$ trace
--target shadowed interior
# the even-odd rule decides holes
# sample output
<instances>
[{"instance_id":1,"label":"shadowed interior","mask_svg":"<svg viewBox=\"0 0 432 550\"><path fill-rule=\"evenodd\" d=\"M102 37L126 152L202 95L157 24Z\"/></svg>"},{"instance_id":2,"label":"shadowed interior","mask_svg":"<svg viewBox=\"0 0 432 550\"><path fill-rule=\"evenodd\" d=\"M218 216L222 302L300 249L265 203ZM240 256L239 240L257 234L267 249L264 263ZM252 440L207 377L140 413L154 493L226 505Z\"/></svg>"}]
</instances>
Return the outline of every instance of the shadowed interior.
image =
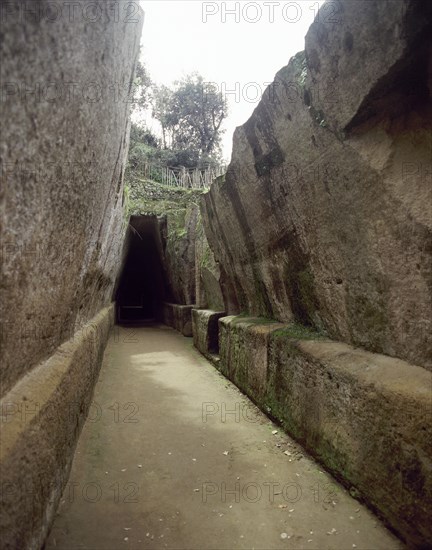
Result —
<instances>
[{"instance_id":1,"label":"shadowed interior","mask_svg":"<svg viewBox=\"0 0 432 550\"><path fill-rule=\"evenodd\" d=\"M115 295L117 307L117 320L118 324L139 323L160 320L161 316L161 307L166 295L165 276L161 258L162 252L162 247L157 216L132 216L129 225L126 236L123 266Z\"/></svg>"}]
</instances>

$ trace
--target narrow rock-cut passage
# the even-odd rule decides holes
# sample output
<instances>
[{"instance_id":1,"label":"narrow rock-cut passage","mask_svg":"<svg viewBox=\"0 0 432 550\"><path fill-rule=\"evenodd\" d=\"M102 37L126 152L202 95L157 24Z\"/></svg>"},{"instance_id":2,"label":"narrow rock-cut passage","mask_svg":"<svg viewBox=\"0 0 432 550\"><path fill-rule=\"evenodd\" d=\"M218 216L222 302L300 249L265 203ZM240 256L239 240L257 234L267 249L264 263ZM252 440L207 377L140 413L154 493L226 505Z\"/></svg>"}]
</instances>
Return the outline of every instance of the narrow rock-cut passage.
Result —
<instances>
[{"instance_id":1,"label":"narrow rock-cut passage","mask_svg":"<svg viewBox=\"0 0 432 550\"><path fill-rule=\"evenodd\" d=\"M90 414L79 441L69 480L46 548L78 549L161 548L196 549L272 548L344 549L353 548L384 549L401 548L402 544L364 507L355 500L245 397L194 350L190 340L165 327L139 328L116 328L107 347Z\"/></svg>"},{"instance_id":2,"label":"narrow rock-cut passage","mask_svg":"<svg viewBox=\"0 0 432 550\"><path fill-rule=\"evenodd\" d=\"M161 245L157 218L153 216L132 216L129 223L125 241L124 260L116 292L117 320L120 324L124 324L154 320L160 318L161 305L165 297L164 276L161 261Z\"/></svg>"}]
</instances>

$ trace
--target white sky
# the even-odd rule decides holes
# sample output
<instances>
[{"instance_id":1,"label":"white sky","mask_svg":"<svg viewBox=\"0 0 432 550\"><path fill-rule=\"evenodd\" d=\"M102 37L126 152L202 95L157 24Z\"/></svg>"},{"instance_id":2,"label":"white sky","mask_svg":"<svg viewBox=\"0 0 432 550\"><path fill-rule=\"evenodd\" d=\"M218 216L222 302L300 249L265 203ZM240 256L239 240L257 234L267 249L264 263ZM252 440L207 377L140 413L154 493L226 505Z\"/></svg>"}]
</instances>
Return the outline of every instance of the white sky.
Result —
<instances>
[{"instance_id":1,"label":"white sky","mask_svg":"<svg viewBox=\"0 0 432 550\"><path fill-rule=\"evenodd\" d=\"M223 152L226 159L230 159L233 133L236 126L243 124L250 116L267 84L272 82L277 71L287 64L291 56L304 49L304 37L322 1L299 0L295 1L250 1L152 0L140 0L145 16L142 38L142 58L154 83L170 85L174 80L196 70L209 82L213 82L226 93L229 106L229 115L223 126L226 130L223 140ZM158 132L158 123L147 121L154 131Z\"/></svg>"}]
</instances>

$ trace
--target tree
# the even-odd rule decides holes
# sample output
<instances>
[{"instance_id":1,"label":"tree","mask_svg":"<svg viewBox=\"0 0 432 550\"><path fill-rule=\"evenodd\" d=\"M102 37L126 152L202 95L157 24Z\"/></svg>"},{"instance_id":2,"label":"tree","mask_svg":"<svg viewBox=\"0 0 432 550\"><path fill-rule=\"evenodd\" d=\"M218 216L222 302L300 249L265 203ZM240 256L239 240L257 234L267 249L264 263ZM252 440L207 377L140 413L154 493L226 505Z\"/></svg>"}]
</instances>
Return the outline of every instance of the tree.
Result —
<instances>
[{"instance_id":1,"label":"tree","mask_svg":"<svg viewBox=\"0 0 432 550\"><path fill-rule=\"evenodd\" d=\"M194 73L175 83L173 89L163 85L152 84L144 66L140 63L137 69L140 99L137 107L142 109L151 104L152 110L152 117L160 123L162 131L162 144L142 125L132 125L129 161L132 169L147 162L173 167L182 166L189 168L204 168L209 165L218 163L220 157L221 125L227 114L226 100L205 83L201 75Z\"/></svg>"},{"instance_id":2,"label":"tree","mask_svg":"<svg viewBox=\"0 0 432 550\"><path fill-rule=\"evenodd\" d=\"M134 170L143 165L148 161L153 159L157 151L160 150L160 143L156 136L146 127L132 122L131 126L128 162L131 169Z\"/></svg>"},{"instance_id":3,"label":"tree","mask_svg":"<svg viewBox=\"0 0 432 550\"><path fill-rule=\"evenodd\" d=\"M177 128L174 137L173 146L180 149L188 146L197 149L202 157L209 157L220 152L220 141L222 133L221 126L227 115L227 102L221 93L217 93L210 85L205 83L203 77L196 72L175 83L175 89L172 96L168 121Z\"/></svg>"},{"instance_id":4,"label":"tree","mask_svg":"<svg viewBox=\"0 0 432 550\"><path fill-rule=\"evenodd\" d=\"M141 111L146 110L150 103L150 91L152 83L151 79L147 70L144 64L138 60L135 72L134 87L134 110Z\"/></svg>"},{"instance_id":5,"label":"tree","mask_svg":"<svg viewBox=\"0 0 432 550\"><path fill-rule=\"evenodd\" d=\"M138 142L139 143L143 143L151 147L158 148L160 144L158 138L144 125L133 122L131 124L130 136L130 140L131 146Z\"/></svg>"},{"instance_id":6,"label":"tree","mask_svg":"<svg viewBox=\"0 0 432 550\"><path fill-rule=\"evenodd\" d=\"M156 119L161 124L163 144L164 149L167 149L168 139L168 133L173 131L171 116L173 93L166 85L152 85L152 117Z\"/></svg>"}]
</instances>

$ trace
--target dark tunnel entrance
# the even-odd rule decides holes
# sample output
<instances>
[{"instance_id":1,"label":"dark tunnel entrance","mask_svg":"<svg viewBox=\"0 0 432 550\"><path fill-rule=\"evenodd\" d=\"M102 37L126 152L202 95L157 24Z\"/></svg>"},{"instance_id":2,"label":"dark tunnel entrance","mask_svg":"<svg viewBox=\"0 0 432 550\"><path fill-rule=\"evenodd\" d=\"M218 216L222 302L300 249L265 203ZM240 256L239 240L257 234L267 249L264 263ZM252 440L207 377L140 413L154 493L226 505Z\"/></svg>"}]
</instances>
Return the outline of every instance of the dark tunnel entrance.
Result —
<instances>
[{"instance_id":1,"label":"dark tunnel entrance","mask_svg":"<svg viewBox=\"0 0 432 550\"><path fill-rule=\"evenodd\" d=\"M117 324L137 324L161 320L162 304L166 296L165 278L162 260L163 248L159 223L157 216L132 216L127 230L123 255L123 265L115 293Z\"/></svg>"}]
</instances>

